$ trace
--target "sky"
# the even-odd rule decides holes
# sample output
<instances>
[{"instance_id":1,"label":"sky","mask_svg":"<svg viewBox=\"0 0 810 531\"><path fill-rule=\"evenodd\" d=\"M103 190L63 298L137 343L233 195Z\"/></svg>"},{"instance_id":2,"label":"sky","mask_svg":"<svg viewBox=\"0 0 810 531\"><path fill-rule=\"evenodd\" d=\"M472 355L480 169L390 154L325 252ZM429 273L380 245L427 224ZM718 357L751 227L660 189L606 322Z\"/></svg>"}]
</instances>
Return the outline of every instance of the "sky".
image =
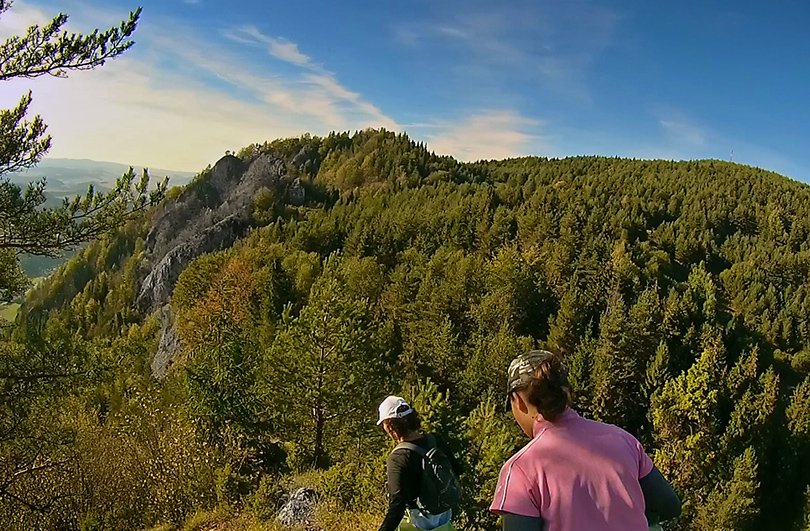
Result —
<instances>
[{"instance_id":1,"label":"sky","mask_svg":"<svg viewBox=\"0 0 810 531\"><path fill-rule=\"evenodd\" d=\"M70 14L69 30L84 32L114 25L140 4L144 9L132 49L97 70L73 73L68 79L41 78L0 81L0 107L12 107L29 88L33 93L32 111L43 115L53 137L52 157L93 159L198 172L230 150L281 137L378 127L406 132L436 152L470 160L532 155L552 157L596 155L642 158L731 160L768 169L810 183L810 1L669 2L625 1L356 0L352 1L180 0L17 0L0 20L0 39L23 32L31 24L44 22L60 11Z\"/></svg>"}]
</instances>

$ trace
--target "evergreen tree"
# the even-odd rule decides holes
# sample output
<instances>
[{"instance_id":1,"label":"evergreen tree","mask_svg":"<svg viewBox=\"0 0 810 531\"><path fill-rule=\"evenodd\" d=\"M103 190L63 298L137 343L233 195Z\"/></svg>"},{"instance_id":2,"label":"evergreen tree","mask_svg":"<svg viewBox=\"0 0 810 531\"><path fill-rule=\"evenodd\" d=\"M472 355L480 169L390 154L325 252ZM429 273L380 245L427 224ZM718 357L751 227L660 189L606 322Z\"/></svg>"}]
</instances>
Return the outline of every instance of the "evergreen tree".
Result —
<instances>
[{"instance_id":1,"label":"evergreen tree","mask_svg":"<svg viewBox=\"0 0 810 531\"><path fill-rule=\"evenodd\" d=\"M801 531L810 531L810 487L808 487L805 492L805 496L804 519L804 526Z\"/></svg>"},{"instance_id":2,"label":"evergreen tree","mask_svg":"<svg viewBox=\"0 0 810 531\"><path fill-rule=\"evenodd\" d=\"M23 96L15 108L0 111L0 262L6 265L0 271L0 293L5 301L27 288L19 266L18 253L54 256L120 226L127 216L157 203L165 189L165 182L150 192L148 173L138 180L131 170L120 178L111 192L99 193L91 187L85 196L76 198L55 209L41 208L46 201L44 181L32 184L23 190L2 176L10 172L34 166L50 148L51 138L47 135L45 122L38 115L29 121L25 119L33 97L29 93ZM0 81L49 75L63 78L70 70L87 70L103 65L106 60L119 56L132 46L130 38L135 31L140 14L140 8L118 26L103 32L95 31L88 35L70 34L62 30L69 17L60 13L46 25L30 27L24 36L13 36L0 43ZM0 1L0 17L12 6L10 1Z\"/></svg>"},{"instance_id":3,"label":"evergreen tree","mask_svg":"<svg viewBox=\"0 0 810 531\"><path fill-rule=\"evenodd\" d=\"M686 501L700 500L712 486L711 478L718 460L719 410L722 394L718 386L722 384L726 372L723 360L723 347L715 342L709 342L700 357L688 371L667 382L661 391L653 395L650 413L653 425L656 445L655 462L665 477L669 478L677 488L687 496ZM685 510L688 515L688 502Z\"/></svg>"},{"instance_id":4,"label":"evergreen tree","mask_svg":"<svg viewBox=\"0 0 810 531\"><path fill-rule=\"evenodd\" d=\"M368 300L346 297L335 277L341 259L332 256L325 265L326 273L313 285L308 302L297 317L286 314L284 324L266 357L264 372L266 391L273 403L285 406L275 413L285 436L303 446L309 464L324 468L346 438L363 431L361 426L370 424L363 414L386 393L390 376L387 372L387 346L381 331L371 322Z\"/></svg>"},{"instance_id":5,"label":"evergreen tree","mask_svg":"<svg viewBox=\"0 0 810 531\"><path fill-rule=\"evenodd\" d=\"M487 511L494 495L500 470L503 464L517 449L521 440L513 422L509 422L498 410L499 400L487 396L469 415L464 424L464 456L465 474L463 478L463 509L460 525L475 531L482 531L495 528L496 518Z\"/></svg>"},{"instance_id":6,"label":"evergreen tree","mask_svg":"<svg viewBox=\"0 0 810 531\"><path fill-rule=\"evenodd\" d=\"M804 379L804 380L794 391L789 405L786 412L789 430L796 436L803 439L806 443L810 442L810 375Z\"/></svg>"},{"instance_id":7,"label":"evergreen tree","mask_svg":"<svg viewBox=\"0 0 810 531\"><path fill-rule=\"evenodd\" d=\"M743 531L750 528L758 512L759 483L757 479L757 462L756 455L753 449L749 447L734 461L732 475L729 480L721 483L710 493L706 502L698 508L695 523L698 528L710 531Z\"/></svg>"}]
</instances>

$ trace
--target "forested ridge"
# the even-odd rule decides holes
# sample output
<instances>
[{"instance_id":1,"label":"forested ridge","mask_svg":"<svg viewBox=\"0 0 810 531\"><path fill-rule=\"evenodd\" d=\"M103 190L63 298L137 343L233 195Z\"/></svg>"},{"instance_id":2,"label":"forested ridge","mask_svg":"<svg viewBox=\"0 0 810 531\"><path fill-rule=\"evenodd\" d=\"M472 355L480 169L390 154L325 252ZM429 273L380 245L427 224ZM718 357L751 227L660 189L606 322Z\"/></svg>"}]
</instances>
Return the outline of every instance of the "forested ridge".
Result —
<instances>
[{"instance_id":1,"label":"forested ridge","mask_svg":"<svg viewBox=\"0 0 810 531\"><path fill-rule=\"evenodd\" d=\"M501 464L525 441L502 408L506 365L516 354L534 346L555 350L566 358L578 410L586 417L617 424L637 436L684 501L683 515L665 529L733 530L760 529L810 530L810 187L769 171L716 160L680 162L594 157L555 159L533 157L466 163L432 153L424 144L382 129L278 140L249 146L224 161L252 168L258 159L278 161L283 175L250 199L249 228L233 246L195 258L179 275L166 308L137 304L144 280L155 267L153 223L174 202L195 200L213 209L223 195L211 182L219 164L202 171L187 187L168 190L164 204L133 217L116 233L102 236L29 293L1 348L0 523L4 529L137 529L160 525L193 528L201 522L234 519L270 529L279 503L294 486L311 485L321 493L320 525L326 529L375 529L385 505L384 463L391 444L374 424L377 403L391 392L412 398L427 428L445 433L464 466L460 530L495 530L497 520L486 512ZM154 356L174 337L165 375L154 373Z\"/></svg>"}]
</instances>

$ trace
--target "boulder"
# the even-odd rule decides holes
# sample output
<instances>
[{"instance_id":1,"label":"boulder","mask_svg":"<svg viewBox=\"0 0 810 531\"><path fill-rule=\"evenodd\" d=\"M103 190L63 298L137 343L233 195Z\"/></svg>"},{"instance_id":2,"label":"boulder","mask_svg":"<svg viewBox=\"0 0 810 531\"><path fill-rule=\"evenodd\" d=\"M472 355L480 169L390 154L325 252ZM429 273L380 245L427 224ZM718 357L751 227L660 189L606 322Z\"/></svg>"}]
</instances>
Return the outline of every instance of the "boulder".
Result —
<instances>
[{"instance_id":1,"label":"boulder","mask_svg":"<svg viewBox=\"0 0 810 531\"><path fill-rule=\"evenodd\" d=\"M317 492L313 489L308 487L304 487L298 489L291 494L287 502L283 505L278 514L277 519L280 524L284 526L309 526L314 522L315 512L317 504L318 498Z\"/></svg>"}]
</instances>

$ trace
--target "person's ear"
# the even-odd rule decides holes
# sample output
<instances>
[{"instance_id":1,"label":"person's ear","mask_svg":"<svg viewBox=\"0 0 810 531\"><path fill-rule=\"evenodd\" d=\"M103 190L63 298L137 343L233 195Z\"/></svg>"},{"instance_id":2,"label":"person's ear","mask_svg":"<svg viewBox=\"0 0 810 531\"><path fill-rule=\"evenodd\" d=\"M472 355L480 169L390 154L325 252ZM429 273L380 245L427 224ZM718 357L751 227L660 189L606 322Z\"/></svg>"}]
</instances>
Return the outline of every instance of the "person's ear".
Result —
<instances>
[{"instance_id":1,"label":"person's ear","mask_svg":"<svg viewBox=\"0 0 810 531\"><path fill-rule=\"evenodd\" d=\"M523 392L518 391L513 393L513 401L514 407L516 407L521 413L525 414L529 414L529 409L528 404L524 395Z\"/></svg>"}]
</instances>

